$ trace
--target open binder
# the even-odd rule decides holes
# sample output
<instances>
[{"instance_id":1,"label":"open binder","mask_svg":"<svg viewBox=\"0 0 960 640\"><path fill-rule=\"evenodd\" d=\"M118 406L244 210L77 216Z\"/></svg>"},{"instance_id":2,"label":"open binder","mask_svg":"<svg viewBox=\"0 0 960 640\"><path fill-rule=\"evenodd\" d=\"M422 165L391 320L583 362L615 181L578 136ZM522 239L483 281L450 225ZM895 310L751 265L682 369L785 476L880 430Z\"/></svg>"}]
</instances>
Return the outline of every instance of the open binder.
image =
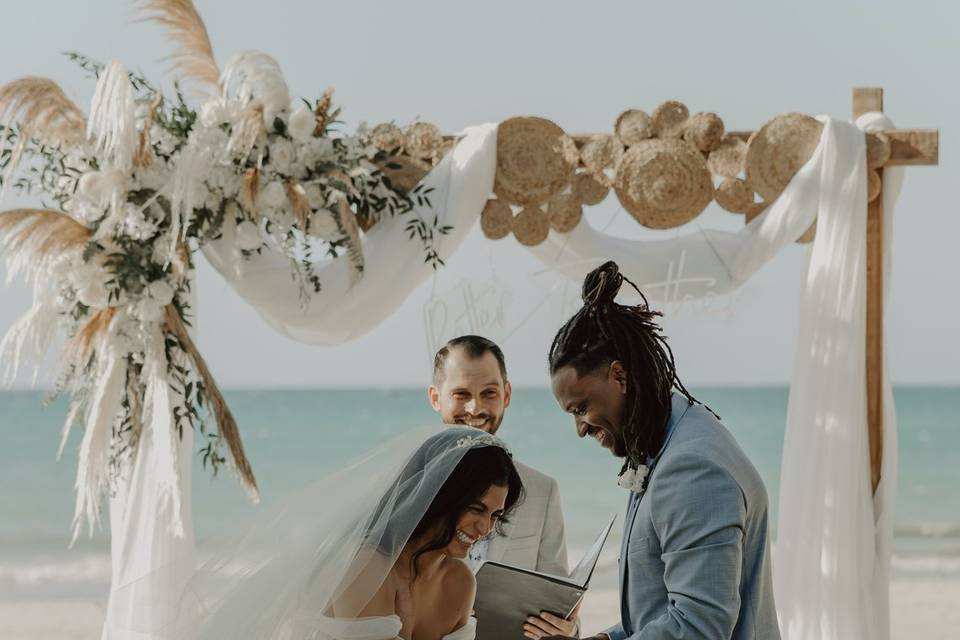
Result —
<instances>
[{"instance_id":1,"label":"open binder","mask_svg":"<svg viewBox=\"0 0 960 640\"><path fill-rule=\"evenodd\" d=\"M528 617L546 611L566 619L584 596L603 547L615 521L615 515L601 532L578 564L567 577L561 577L490 561L484 563L477 573L477 593L474 609L478 621L477 640L526 640L523 634L523 625Z\"/></svg>"}]
</instances>

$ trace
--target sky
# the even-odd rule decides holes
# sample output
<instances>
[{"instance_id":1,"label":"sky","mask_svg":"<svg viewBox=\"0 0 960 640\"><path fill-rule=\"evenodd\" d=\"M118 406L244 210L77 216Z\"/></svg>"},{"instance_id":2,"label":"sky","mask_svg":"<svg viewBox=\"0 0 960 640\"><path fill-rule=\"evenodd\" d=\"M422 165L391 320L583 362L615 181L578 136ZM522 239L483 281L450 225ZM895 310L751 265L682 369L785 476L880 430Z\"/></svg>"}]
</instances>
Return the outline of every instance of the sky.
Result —
<instances>
[{"instance_id":1,"label":"sky","mask_svg":"<svg viewBox=\"0 0 960 640\"><path fill-rule=\"evenodd\" d=\"M730 130L753 130L777 114L790 111L849 118L853 86L884 86L886 112L899 128L940 128L941 165L909 169L895 215L892 283L887 309L886 346L893 384L960 384L960 250L956 187L960 85L955 81L959 47L954 30L960 16L960 4L941 2L857 2L839 0L786 3L757 0L734 2L515 2L330 2L297 0L197 0L220 64L240 49L261 49L280 61L293 96L316 97L331 85L347 123L427 120L446 132L520 115L546 116L569 132L609 132L618 114L629 107L651 111L664 100L681 100L693 111L716 111ZM453 258L374 331L350 343L334 347L305 346L275 333L200 259L198 274L198 343L220 385L230 388L277 387L416 387L428 384L432 356L426 320L438 303L494 281L507 294L499 336L515 386L546 386L545 355L549 342L569 311L569 295L579 287L548 272L512 237L492 243L475 230ZM663 306L663 323L684 381L690 385L781 385L790 380L798 323L799 288L805 248L789 247L733 295L698 304L673 302ZM135 23L134 2L123 0L74 1L38 0L4 4L5 54L0 60L0 83L30 74L52 77L81 105L88 106L94 85L60 52L79 51L101 61L115 58L169 87L169 43L156 25ZM736 229L743 220L712 206L693 223L675 231L642 231L612 197L587 213L588 222L631 237L668 237L702 228ZM0 291L0 332L29 308L30 291L19 281ZM5 208L28 203L8 196Z\"/></svg>"}]
</instances>

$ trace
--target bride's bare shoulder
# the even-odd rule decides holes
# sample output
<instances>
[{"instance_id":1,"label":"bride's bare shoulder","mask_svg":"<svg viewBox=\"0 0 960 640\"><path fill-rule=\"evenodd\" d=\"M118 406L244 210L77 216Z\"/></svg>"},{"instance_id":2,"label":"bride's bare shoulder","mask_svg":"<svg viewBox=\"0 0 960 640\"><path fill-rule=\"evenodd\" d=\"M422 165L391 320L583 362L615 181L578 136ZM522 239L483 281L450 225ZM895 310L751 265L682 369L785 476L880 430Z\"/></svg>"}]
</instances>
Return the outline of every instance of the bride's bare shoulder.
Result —
<instances>
[{"instance_id":1,"label":"bride's bare shoulder","mask_svg":"<svg viewBox=\"0 0 960 640\"><path fill-rule=\"evenodd\" d=\"M464 561L453 558L449 558L445 561L446 565L444 575L444 592L449 610L461 612L461 621L465 622L470 616L476 592L476 581L473 571Z\"/></svg>"}]
</instances>

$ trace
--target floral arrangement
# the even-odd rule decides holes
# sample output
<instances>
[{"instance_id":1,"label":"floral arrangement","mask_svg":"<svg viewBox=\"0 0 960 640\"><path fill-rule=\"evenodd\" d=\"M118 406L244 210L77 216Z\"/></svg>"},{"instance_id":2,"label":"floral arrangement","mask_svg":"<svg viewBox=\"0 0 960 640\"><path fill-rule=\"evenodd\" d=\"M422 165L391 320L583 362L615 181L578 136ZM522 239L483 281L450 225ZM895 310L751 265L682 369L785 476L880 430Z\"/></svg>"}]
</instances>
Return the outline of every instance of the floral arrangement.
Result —
<instances>
[{"instance_id":1,"label":"floral arrangement","mask_svg":"<svg viewBox=\"0 0 960 640\"><path fill-rule=\"evenodd\" d=\"M178 83L171 99L118 62L102 65L76 53L69 56L98 80L88 116L52 80L36 77L21 78L0 88L0 165L3 188L43 197L46 207L0 212L0 244L13 275L23 273L35 290L32 308L11 328L0 345L0 358L12 380L26 351L39 363L49 343L61 332L68 337L55 393L68 392L72 403L61 440L61 452L73 423L83 423L74 532L99 521L99 502L136 451L141 434L149 428L157 457L159 482L179 515L178 450L183 428L198 429L204 465L216 470L229 461L254 499L258 490L233 417L189 332L193 255L207 243L229 241L246 258L270 250L290 259L304 305L323 285L313 271L314 255L348 256L356 279L363 276L362 234L384 216L406 215L429 200L429 190L415 185L448 146L434 126L420 122L404 132L391 123L349 134L336 131L338 113L329 90L315 101L293 102L278 63L263 52L239 52L219 71L206 30L190 0L150 0L147 18L165 25L178 47L173 57L177 71L204 95L200 107L191 109ZM431 242L447 230L412 215L406 230L423 243L428 263L442 264Z\"/></svg>"}]
</instances>

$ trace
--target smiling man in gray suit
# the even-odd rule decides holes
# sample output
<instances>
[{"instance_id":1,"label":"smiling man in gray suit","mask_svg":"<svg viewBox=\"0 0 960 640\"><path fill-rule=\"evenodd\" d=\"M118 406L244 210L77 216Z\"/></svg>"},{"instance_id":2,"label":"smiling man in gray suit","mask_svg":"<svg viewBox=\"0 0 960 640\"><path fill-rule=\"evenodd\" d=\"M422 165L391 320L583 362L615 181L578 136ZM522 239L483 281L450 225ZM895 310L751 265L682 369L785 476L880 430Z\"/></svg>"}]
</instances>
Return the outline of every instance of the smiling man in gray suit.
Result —
<instances>
[{"instance_id":1,"label":"smiling man in gray suit","mask_svg":"<svg viewBox=\"0 0 960 640\"><path fill-rule=\"evenodd\" d=\"M625 462L618 484L630 490L620 560L621 621L595 638L614 640L696 639L776 640L780 638L772 588L767 495L759 474L715 414L692 397L677 377L673 356L644 297L640 306L623 306L614 301L624 279L614 262L609 262L588 274L583 287L584 306L559 331L548 354L553 391L562 408L573 415L578 436L591 437Z\"/></svg>"},{"instance_id":2,"label":"smiling man in gray suit","mask_svg":"<svg viewBox=\"0 0 960 640\"><path fill-rule=\"evenodd\" d=\"M431 405L440 415L445 424L471 426L495 435L502 422L512 394L502 351L494 342L479 336L467 335L450 340L435 356L433 383L427 391ZM475 571L484 560L500 561L516 566L558 576L568 575L564 527L558 486L555 479L515 460L526 496L504 528L505 536L476 542L471 549L469 559ZM523 632L528 638L536 638L556 634L570 635L576 633L575 612L568 621L546 614L531 617Z\"/></svg>"}]
</instances>

